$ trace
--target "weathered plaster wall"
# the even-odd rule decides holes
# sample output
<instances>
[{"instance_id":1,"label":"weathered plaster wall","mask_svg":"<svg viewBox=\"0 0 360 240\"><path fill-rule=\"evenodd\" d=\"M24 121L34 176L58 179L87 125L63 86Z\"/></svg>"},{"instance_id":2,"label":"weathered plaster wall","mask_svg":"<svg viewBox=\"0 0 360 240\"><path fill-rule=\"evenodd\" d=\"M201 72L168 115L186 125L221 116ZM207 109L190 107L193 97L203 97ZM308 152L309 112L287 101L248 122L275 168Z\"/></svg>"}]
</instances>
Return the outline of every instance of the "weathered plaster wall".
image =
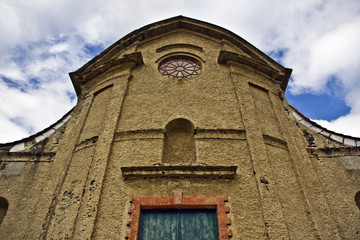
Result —
<instances>
[{"instance_id":1,"label":"weathered plaster wall","mask_svg":"<svg viewBox=\"0 0 360 240\"><path fill-rule=\"evenodd\" d=\"M356 144L352 147L347 147L342 143L320 134L321 131L298 123L304 119L298 119L286 102L277 74L280 68L251 46L239 47L223 31L218 35L201 33L190 28L142 35L142 39L122 48L115 47L82 70L78 80L77 91L81 94L70 119L61 127L55 127L32 139L18 143L0 145L0 196L9 200L9 209L0 228L0 239L124 239L129 228L126 221L130 219L131 198L138 196L171 196L175 190L185 196L229 196L225 207L230 207L228 228L232 231L232 239L358 239L360 229L360 212L355 204L354 197L359 190L360 174L359 170L360 152L356 139L346 138ZM172 79L161 75L158 71L158 64L169 56L192 56L202 67L200 75L187 79ZM172 128L167 124L175 119L185 119L190 124L184 129L167 138ZM183 148L175 145L168 147L166 141L184 142L188 145ZM220 61L221 51L226 51L230 57ZM187 156L185 160L178 160L179 152Z\"/></svg>"},{"instance_id":2,"label":"weathered plaster wall","mask_svg":"<svg viewBox=\"0 0 360 240\"><path fill-rule=\"evenodd\" d=\"M322 149L310 150L312 163L315 168L318 175L322 180L319 185L323 190L327 203L330 207L330 211L329 214L334 221L339 231L341 239L356 239L360 237L359 226L360 212L356 205L354 200L355 194L359 191L360 173L357 167L360 160L360 153L358 149L347 148L343 149L326 148Z\"/></svg>"},{"instance_id":3,"label":"weathered plaster wall","mask_svg":"<svg viewBox=\"0 0 360 240\"><path fill-rule=\"evenodd\" d=\"M144 129L164 129L167 123L176 118L184 118L189 120L198 128L225 128L243 129L241 118L238 108L235 94L230 79L225 77L227 73L225 68L216 62L221 47L220 43L213 42L192 34L181 32L176 32L160 39L140 45L138 49L142 54L145 64L133 70L133 78L129 85L129 90L125 100L119 123L116 132ZM182 79L176 80L161 76L158 71L158 64L157 60L166 55L174 52L184 56L183 52L194 54L199 57L203 68L200 75L190 79ZM171 44L183 42L190 43L194 42L197 47L200 42L204 50L200 51L186 48L176 48L157 53L155 49Z\"/></svg>"}]
</instances>

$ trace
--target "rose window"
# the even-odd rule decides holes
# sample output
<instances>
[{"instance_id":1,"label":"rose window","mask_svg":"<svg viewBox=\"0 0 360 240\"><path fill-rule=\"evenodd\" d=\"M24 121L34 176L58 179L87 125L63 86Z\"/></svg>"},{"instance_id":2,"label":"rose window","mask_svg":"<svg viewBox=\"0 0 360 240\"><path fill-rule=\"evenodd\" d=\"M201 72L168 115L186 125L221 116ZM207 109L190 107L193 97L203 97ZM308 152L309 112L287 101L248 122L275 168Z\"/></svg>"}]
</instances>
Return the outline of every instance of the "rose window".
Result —
<instances>
[{"instance_id":1,"label":"rose window","mask_svg":"<svg viewBox=\"0 0 360 240\"><path fill-rule=\"evenodd\" d=\"M193 60L186 58L177 58L175 59L171 59L164 62L159 66L159 71L162 75L170 77L170 78L181 79L189 78L195 76L199 74L201 70L201 68L199 64Z\"/></svg>"}]
</instances>

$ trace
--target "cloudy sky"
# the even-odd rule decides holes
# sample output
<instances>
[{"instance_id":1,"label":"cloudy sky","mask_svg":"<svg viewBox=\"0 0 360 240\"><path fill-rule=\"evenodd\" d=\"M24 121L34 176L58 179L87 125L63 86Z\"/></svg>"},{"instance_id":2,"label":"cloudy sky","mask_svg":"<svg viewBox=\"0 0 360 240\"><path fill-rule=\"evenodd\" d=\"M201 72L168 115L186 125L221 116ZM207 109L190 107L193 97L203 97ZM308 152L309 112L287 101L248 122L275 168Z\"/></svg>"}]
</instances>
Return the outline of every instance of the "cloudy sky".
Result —
<instances>
[{"instance_id":1,"label":"cloudy sky","mask_svg":"<svg viewBox=\"0 0 360 240\"><path fill-rule=\"evenodd\" d=\"M56 121L76 104L76 97L68 73L76 70L107 47L128 33L147 24L175 16L181 15L209 22L225 28L239 35L286 67L294 69L286 94L288 101L305 115L331 130L360 138L360 0L305 0L301 1L281 0L180 0L176 1L158 0L0 0L0 142L8 142L18 140L40 131Z\"/></svg>"}]
</instances>

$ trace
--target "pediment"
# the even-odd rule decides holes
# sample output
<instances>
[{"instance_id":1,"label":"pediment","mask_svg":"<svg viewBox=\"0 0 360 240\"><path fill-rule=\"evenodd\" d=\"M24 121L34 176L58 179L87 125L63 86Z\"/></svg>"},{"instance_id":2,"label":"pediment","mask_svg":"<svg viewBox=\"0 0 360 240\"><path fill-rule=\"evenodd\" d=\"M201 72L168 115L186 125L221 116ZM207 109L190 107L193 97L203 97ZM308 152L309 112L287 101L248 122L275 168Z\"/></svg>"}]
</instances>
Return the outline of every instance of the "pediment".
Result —
<instances>
[{"instance_id":1,"label":"pediment","mask_svg":"<svg viewBox=\"0 0 360 240\"><path fill-rule=\"evenodd\" d=\"M157 38L176 31L184 31L207 37L226 44L230 45L239 50L236 54L220 53L219 59L225 56L222 60L226 60L230 55L243 62L244 58L249 63L268 73L274 72L273 76L286 81L281 85L284 90L291 72L290 69L286 69L264 53L239 36L223 28L212 24L182 16L172 18L161 21L145 26L130 33L119 40L106 49L100 54L91 60L78 70L70 74L72 80L78 95L80 94L79 87L79 81L83 81L90 72L102 72L113 63L123 63L129 60L134 60L134 56L128 58L129 51L135 53L137 44ZM143 61L136 56L135 64L139 64ZM274 75L279 75L279 77Z\"/></svg>"}]
</instances>

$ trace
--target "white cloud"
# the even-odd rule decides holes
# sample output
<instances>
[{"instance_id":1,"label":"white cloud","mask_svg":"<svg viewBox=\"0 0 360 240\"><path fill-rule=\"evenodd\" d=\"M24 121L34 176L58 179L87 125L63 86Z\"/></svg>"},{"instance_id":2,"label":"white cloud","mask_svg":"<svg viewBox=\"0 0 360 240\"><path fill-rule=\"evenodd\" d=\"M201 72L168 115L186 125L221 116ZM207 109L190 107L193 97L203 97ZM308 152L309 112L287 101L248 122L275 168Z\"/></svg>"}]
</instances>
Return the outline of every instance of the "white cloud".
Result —
<instances>
[{"instance_id":1,"label":"white cloud","mask_svg":"<svg viewBox=\"0 0 360 240\"><path fill-rule=\"evenodd\" d=\"M64 52L67 52L69 50L70 46L69 47L68 43L61 43L50 47L49 52L53 54Z\"/></svg>"},{"instance_id":2,"label":"white cloud","mask_svg":"<svg viewBox=\"0 0 360 240\"><path fill-rule=\"evenodd\" d=\"M335 131L342 134L352 136L357 136L360 131L360 123L359 125L360 113L355 113L357 114L351 114L343 116L333 121L317 120L315 120L315 122L324 127L330 130Z\"/></svg>"},{"instance_id":3,"label":"white cloud","mask_svg":"<svg viewBox=\"0 0 360 240\"><path fill-rule=\"evenodd\" d=\"M1 123L0 134L0 142L9 141L13 141L26 137L31 133L32 134L39 131L60 119L64 113L70 110L74 103L67 97L68 85L60 82L56 82L48 85L46 89L43 88L32 90L25 92L15 88L9 88L1 83L0 88L1 93L0 98L1 105L0 106Z\"/></svg>"},{"instance_id":4,"label":"white cloud","mask_svg":"<svg viewBox=\"0 0 360 240\"><path fill-rule=\"evenodd\" d=\"M5 56L4 57L0 63L0 74L5 77L11 79L26 80L26 76L23 75L22 71L18 68L17 64L9 59Z\"/></svg>"},{"instance_id":5,"label":"white cloud","mask_svg":"<svg viewBox=\"0 0 360 240\"><path fill-rule=\"evenodd\" d=\"M344 87L347 89L348 85L353 83L360 72L359 68L360 50L359 41L360 43L360 32L357 30L360 29L360 17L351 22L344 23L328 32L320 34L305 48L289 52L285 61L294 66L294 81L292 87L292 91L295 93L301 92L305 89L316 92L322 92L327 91L325 87L329 76L336 75L344 83Z\"/></svg>"},{"instance_id":6,"label":"white cloud","mask_svg":"<svg viewBox=\"0 0 360 240\"><path fill-rule=\"evenodd\" d=\"M3 126L8 126L0 134L0 141L11 141L25 130L32 133L47 127L71 108L74 102L70 101L67 92L74 93L68 74L83 65L94 56L89 56L85 47L90 44L108 46L123 36L134 30L147 24L173 16L182 15L206 21L229 29L247 40L261 50L267 52L284 51L284 56L280 59L285 66L294 69L293 78L288 89L297 94L308 92L319 93L328 91L327 84L331 75L336 76L347 104L352 108L350 114L325 125L334 130L348 131L340 126L350 126L360 121L360 88L358 83L360 76L360 30L360 3L356 0L346 0L320 1L316 0L300 1L263 1L257 0L223 1L179 0L174 5L164 0L147 1L143 0L110 0L104 1L86 0L46 0L21 1L17 0L1 0L0 6L0 77L9 78L18 88L12 88L0 81L1 96L0 117ZM360 130L356 130L351 135L360 136ZM8 129L13 129L13 136L8 136ZM36 79L35 83L29 80Z\"/></svg>"},{"instance_id":7,"label":"white cloud","mask_svg":"<svg viewBox=\"0 0 360 240\"><path fill-rule=\"evenodd\" d=\"M22 139L28 136L29 134L27 130L20 126L20 125L8 120L9 119L4 118L0 118L0 141L1 143L5 142L9 142Z\"/></svg>"}]
</instances>

